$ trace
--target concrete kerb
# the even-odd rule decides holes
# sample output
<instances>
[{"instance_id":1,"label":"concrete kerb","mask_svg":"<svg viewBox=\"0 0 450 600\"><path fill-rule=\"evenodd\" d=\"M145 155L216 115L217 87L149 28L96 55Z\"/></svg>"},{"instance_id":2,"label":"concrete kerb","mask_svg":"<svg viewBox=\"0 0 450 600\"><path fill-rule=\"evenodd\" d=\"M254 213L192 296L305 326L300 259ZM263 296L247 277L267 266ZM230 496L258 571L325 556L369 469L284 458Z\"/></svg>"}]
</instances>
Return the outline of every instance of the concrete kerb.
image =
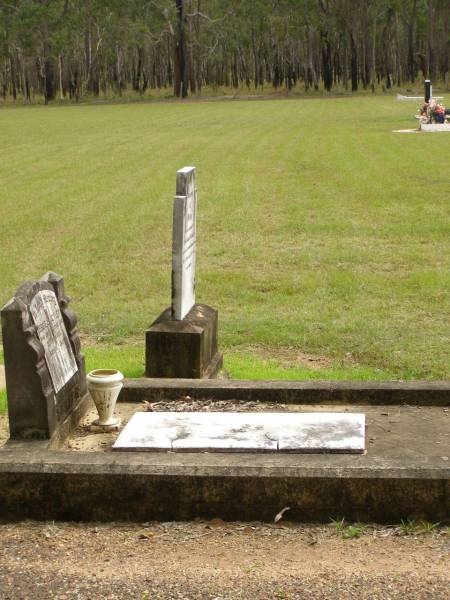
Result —
<instances>
[{"instance_id":1,"label":"concrete kerb","mask_svg":"<svg viewBox=\"0 0 450 600\"><path fill-rule=\"evenodd\" d=\"M166 400L177 400L188 395L191 399L208 399L256 401L307 404L322 404L395 405L401 404L431 406L450 406L450 381L432 382L364 382L332 381L270 381L203 379L161 379L141 378L139 379L126 379L119 400L130 402L156 401L162 398Z\"/></svg>"},{"instance_id":2,"label":"concrete kerb","mask_svg":"<svg viewBox=\"0 0 450 600\"><path fill-rule=\"evenodd\" d=\"M450 466L440 458L423 455L412 461L375 456L324 455L212 454L76 452L44 449L39 443L21 442L14 447L6 446L0 453L0 518L6 519L145 520L188 520L196 517L238 520L272 520L277 512L290 505L289 519L297 521L328 521L330 517L344 516L353 521L397 522L411 517L444 522L450 517ZM357 404L402 404L442 407L450 404L450 383L253 382L186 380L127 380L121 398L130 401L190 398L261 400L286 402L336 404L342 402Z\"/></svg>"},{"instance_id":3,"label":"concrete kerb","mask_svg":"<svg viewBox=\"0 0 450 600\"><path fill-rule=\"evenodd\" d=\"M185 520L197 517L236 520L271 520L283 506L291 506L289 520L328 521L330 517L342 516L355 521L397 522L404 518L420 518L444 522L448 517L450 490L449 479L450 469L424 464L412 467L397 461L372 460L363 465L351 461L349 456L258 456L246 454L237 455L145 454L74 453L53 451L45 453L25 451L18 453L8 451L0 453L0 495L1 517L5 519L21 518L95 520Z\"/></svg>"}]
</instances>

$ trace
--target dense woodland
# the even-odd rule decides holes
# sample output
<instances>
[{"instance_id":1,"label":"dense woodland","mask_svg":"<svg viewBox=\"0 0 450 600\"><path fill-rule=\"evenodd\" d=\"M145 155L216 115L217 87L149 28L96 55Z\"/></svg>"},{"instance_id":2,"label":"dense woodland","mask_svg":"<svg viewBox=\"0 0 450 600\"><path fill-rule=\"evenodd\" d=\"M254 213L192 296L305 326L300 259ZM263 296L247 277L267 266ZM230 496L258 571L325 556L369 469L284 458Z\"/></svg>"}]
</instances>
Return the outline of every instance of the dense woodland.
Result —
<instances>
[{"instance_id":1,"label":"dense woodland","mask_svg":"<svg viewBox=\"0 0 450 600\"><path fill-rule=\"evenodd\" d=\"M57 98L78 100L83 97L130 93L143 94L152 89L171 89L176 96L183 97L200 92L205 86L254 89L269 85L289 89L300 84L306 91L324 89L330 91L336 88L354 91L409 85L426 77L443 82L448 87L450 34L450 0L75 0L0 0L0 98L27 102L42 98L47 102Z\"/></svg>"}]
</instances>

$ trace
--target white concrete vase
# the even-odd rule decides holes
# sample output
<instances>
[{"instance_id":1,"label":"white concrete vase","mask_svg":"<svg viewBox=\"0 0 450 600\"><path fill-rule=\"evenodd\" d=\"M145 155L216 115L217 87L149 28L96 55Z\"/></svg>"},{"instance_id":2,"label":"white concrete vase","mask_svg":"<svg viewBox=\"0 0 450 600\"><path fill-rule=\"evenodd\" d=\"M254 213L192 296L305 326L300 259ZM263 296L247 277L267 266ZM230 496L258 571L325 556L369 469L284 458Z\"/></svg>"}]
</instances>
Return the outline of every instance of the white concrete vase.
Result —
<instances>
[{"instance_id":1,"label":"white concrete vase","mask_svg":"<svg viewBox=\"0 0 450 600\"><path fill-rule=\"evenodd\" d=\"M97 409L100 418L93 425L104 427L115 427L120 421L113 416L116 403L119 394L123 386L123 374L119 371L111 369L97 369L90 372L87 376L87 383L88 389Z\"/></svg>"}]
</instances>

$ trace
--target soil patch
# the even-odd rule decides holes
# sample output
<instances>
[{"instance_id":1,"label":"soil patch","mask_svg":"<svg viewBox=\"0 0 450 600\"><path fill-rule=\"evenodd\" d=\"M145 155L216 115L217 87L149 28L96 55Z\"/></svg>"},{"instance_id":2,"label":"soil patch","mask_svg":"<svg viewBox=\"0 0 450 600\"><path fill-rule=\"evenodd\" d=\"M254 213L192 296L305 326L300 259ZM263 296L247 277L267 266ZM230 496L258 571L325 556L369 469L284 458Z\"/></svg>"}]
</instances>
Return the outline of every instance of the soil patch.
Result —
<instances>
[{"instance_id":1,"label":"soil patch","mask_svg":"<svg viewBox=\"0 0 450 600\"><path fill-rule=\"evenodd\" d=\"M245 351L263 360L273 360L280 364L284 368L299 366L303 366L313 370L318 370L331 367L335 361L329 357L309 354L301 351L297 348L287 347L275 347L255 346L244 349ZM353 362L348 355L348 363ZM237 354L241 353L243 349L235 353Z\"/></svg>"},{"instance_id":2,"label":"soil patch","mask_svg":"<svg viewBox=\"0 0 450 600\"><path fill-rule=\"evenodd\" d=\"M449 536L446 530L415 536L401 536L399 528L369 527L359 539L342 539L335 527L294 524L286 522L269 525L258 523L225 523L218 518L208 522L182 523L89 524L27 522L0 525L0 588L4 599L32 598L37 600L50 598L87 600L92 598L173 599L314 599L434 599L448 598L449 571L448 566Z\"/></svg>"}]
</instances>

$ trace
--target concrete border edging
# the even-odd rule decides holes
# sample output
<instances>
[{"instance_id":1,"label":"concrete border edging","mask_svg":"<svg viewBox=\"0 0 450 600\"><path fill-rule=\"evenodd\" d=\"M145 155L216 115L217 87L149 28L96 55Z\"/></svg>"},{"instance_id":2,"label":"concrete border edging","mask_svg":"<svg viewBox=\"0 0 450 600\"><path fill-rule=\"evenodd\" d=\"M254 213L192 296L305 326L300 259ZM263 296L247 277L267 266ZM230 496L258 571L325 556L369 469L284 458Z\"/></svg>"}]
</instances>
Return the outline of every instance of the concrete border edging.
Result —
<instances>
[{"instance_id":1,"label":"concrete border edging","mask_svg":"<svg viewBox=\"0 0 450 600\"><path fill-rule=\"evenodd\" d=\"M289 520L298 521L316 520L326 522L332 517L342 516L355 521L397 522L406 518L419 518L444 522L449 519L450 487L450 468L428 464L425 458L422 464L411 467L401 461L372 460L366 465L348 456L318 456L264 457L246 454L236 456L163 454L159 455L93 453L2 451L0 455L0 519L135 520L188 520L197 517L209 518L218 517L228 520L271 520L283 506L291 506Z\"/></svg>"},{"instance_id":2,"label":"concrete border edging","mask_svg":"<svg viewBox=\"0 0 450 600\"><path fill-rule=\"evenodd\" d=\"M234 454L202 453L77 452L45 448L43 442L19 440L0 449L0 519L127 520L184 520L219 517L225 520L256 520L271 521L282 508L290 505L289 520L328 522L330 518L342 517L354 521L398 522L407 518L446 522L450 520L450 468L447 457L417 452L413 458L392 458L378 454L355 455L305 454L279 455L239 453ZM126 380L120 399L129 402L185 399L228 399L302 404L355 405L408 405L420 407L444 407L450 405L450 382L375 382L176 380L142 378ZM60 434L65 436L74 422L68 421ZM79 405L80 415L86 406L84 401Z\"/></svg>"},{"instance_id":3,"label":"concrete border edging","mask_svg":"<svg viewBox=\"0 0 450 600\"><path fill-rule=\"evenodd\" d=\"M450 406L450 381L432 382L417 381L411 382L379 382L369 381L365 382L333 381L284 381L278 380L268 381L208 379L162 379L140 378L138 379L125 379L119 401L134 402L165 400L178 400L184 396L188 396L192 399L210 399L255 401L308 404L348 404L371 405L396 405L401 404L431 406Z\"/></svg>"}]
</instances>

